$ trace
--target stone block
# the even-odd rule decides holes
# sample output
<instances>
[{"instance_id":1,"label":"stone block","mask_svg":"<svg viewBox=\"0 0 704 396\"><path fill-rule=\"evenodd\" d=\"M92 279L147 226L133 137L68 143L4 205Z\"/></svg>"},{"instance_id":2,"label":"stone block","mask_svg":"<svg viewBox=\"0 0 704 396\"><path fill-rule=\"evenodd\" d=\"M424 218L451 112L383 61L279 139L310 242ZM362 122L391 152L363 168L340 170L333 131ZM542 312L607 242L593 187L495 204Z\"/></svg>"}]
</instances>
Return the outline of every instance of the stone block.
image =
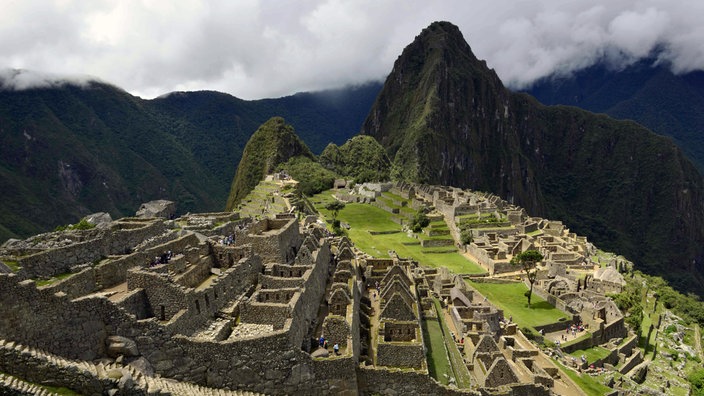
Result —
<instances>
[{"instance_id":1,"label":"stone block","mask_svg":"<svg viewBox=\"0 0 704 396\"><path fill-rule=\"evenodd\" d=\"M125 337L119 336L111 336L106 339L107 348L107 352L108 356L115 357L122 355L127 357L131 357L138 356L139 353L136 342L132 340Z\"/></svg>"}]
</instances>

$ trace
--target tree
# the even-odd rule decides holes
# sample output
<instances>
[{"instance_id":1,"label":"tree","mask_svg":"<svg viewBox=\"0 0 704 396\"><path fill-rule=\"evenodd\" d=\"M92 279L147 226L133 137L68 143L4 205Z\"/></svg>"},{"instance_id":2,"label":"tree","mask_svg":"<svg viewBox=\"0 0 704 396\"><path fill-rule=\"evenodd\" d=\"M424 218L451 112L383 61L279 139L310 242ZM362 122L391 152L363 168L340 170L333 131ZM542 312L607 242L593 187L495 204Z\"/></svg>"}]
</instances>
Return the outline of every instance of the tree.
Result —
<instances>
[{"instance_id":1,"label":"tree","mask_svg":"<svg viewBox=\"0 0 704 396\"><path fill-rule=\"evenodd\" d=\"M345 203L341 201L336 200L327 204L325 207L327 210L331 211L332 215L333 222L335 221L340 210L341 210L345 207Z\"/></svg>"},{"instance_id":2,"label":"tree","mask_svg":"<svg viewBox=\"0 0 704 396\"><path fill-rule=\"evenodd\" d=\"M464 228L460 233L460 240L462 244L463 245L467 245L473 242L473 235L471 229L467 228Z\"/></svg>"},{"instance_id":3,"label":"tree","mask_svg":"<svg viewBox=\"0 0 704 396\"><path fill-rule=\"evenodd\" d=\"M421 232L423 228L427 227L430 223L430 220L425 213L424 209L419 209L415 214L411 224L411 228L413 232L417 233Z\"/></svg>"},{"instance_id":4,"label":"tree","mask_svg":"<svg viewBox=\"0 0 704 396\"><path fill-rule=\"evenodd\" d=\"M528 250L515 255L511 260L511 264L516 265L520 265L525 273L530 285L529 290L526 294L529 306L530 306L533 287L537 274L536 264L544 259L542 254L535 250Z\"/></svg>"}]
</instances>

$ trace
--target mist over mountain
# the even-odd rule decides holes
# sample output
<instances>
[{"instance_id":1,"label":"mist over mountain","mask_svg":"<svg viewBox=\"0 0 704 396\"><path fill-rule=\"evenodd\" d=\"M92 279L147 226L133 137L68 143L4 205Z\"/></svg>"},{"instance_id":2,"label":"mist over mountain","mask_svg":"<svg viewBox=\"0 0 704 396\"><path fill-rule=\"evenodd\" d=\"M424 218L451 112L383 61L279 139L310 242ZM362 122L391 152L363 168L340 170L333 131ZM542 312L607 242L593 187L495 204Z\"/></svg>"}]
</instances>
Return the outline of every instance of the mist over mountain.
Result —
<instances>
[{"instance_id":1,"label":"mist over mountain","mask_svg":"<svg viewBox=\"0 0 704 396\"><path fill-rule=\"evenodd\" d=\"M562 220L574 231L587 236L597 245L623 254L645 271L664 274L679 285L694 289L702 286L702 251L704 244L704 183L697 169L669 139L658 135L633 122L619 121L572 107L545 107L528 95L512 93L503 86L496 73L475 57L458 28L450 23L436 22L425 29L403 52L396 62L363 127L362 133L374 136L388 151L395 177L413 182L449 185L493 192L526 208L531 214Z\"/></svg>"},{"instance_id":2,"label":"mist over mountain","mask_svg":"<svg viewBox=\"0 0 704 396\"><path fill-rule=\"evenodd\" d=\"M538 80L526 92L532 95L546 105L561 104L575 106L594 112L607 114L617 119L631 119L659 134L671 137L674 141L692 160L701 172L704 173L704 113L700 110L704 108L704 71L694 71L683 74L674 74L668 64L659 63L656 57L642 59L636 63L625 68L616 69L603 62L576 72L566 77L555 76Z\"/></svg>"}]
</instances>

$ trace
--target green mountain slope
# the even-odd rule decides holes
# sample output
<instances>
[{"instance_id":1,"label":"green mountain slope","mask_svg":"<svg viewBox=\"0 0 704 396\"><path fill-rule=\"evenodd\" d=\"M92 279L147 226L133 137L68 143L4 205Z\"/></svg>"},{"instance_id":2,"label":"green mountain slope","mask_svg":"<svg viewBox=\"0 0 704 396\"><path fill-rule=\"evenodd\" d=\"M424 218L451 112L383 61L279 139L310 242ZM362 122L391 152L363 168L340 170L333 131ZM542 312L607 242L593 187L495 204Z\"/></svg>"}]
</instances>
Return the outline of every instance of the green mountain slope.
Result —
<instances>
[{"instance_id":1,"label":"green mountain slope","mask_svg":"<svg viewBox=\"0 0 704 396\"><path fill-rule=\"evenodd\" d=\"M142 201L161 197L171 197L182 202L183 209L195 208L195 201L207 208L216 204L210 197L215 191L212 187L214 180L193 158L190 152L165 130L160 121L145 111L140 100L114 87L95 83L86 88L67 86L61 89L43 89L0 93L0 184L3 188L0 218L6 231L0 237L24 235L56 225L75 221L81 216L94 211L109 211L116 215L133 213Z\"/></svg>"},{"instance_id":2,"label":"green mountain slope","mask_svg":"<svg viewBox=\"0 0 704 396\"><path fill-rule=\"evenodd\" d=\"M416 182L457 186L493 192L539 216L561 219L577 233L586 235L599 246L622 253L648 272L662 274L693 290L704 284L702 257L704 242L704 182L694 166L671 141L631 122L618 121L570 107L545 107L529 96L508 91L493 71L475 57L456 26L440 21L428 27L403 52L397 60L362 129L362 133L375 137L387 150L397 178Z\"/></svg>"},{"instance_id":3,"label":"green mountain slope","mask_svg":"<svg viewBox=\"0 0 704 396\"><path fill-rule=\"evenodd\" d=\"M259 127L246 144L234 178L228 199L226 209L231 210L268 174L273 173L279 165L285 163L291 158L298 157L315 158L308 147L299 139L291 125L286 124L282 117L273 117Z\"/></svg>"},{"instance_id":4,"label":"green mountain slope","mask_svg":"<svg viewBox=\"0 0 704 396\"><path fill-rule=\"evenodd\" d=\"M223 210L235 172L234 164L239 162L246 142L259 125L275 115L287 116L303 138L312 141L314 150L319 153L331 141L341 144L358 130L381 85L373 83L358 87L312 93L303 93L277 99L246 101L219 92L181 92L150 100L142 100L112 86L100 83L92 83L83 88L67 84L59 87L18 91L0 90L0 242L11 237L24 237L75 221L90 212L107 211L116 217L134 214L141 202L163 198L177 201L180 212Z\"/></svg>"},{"instance_id":5,"label":"green mountain slope","mask_svg":"<svg viewBox=\"0 0 704 396\"><path fill-rule=\"evenodd\" d=\"M385 181L389 180L391 164L383 147L372 137L363 135L359 135L352 138L340 147L331 142L320 155L319 162L327 169L331 170L344 177L352 178L358 183Z\"/></svg>"},{"instance_id":6,"label":"green mountain slope","mask_svg":"<svg viewBox=\"0 0 704 396\"><path fill-rule=\"evenodd\" d=\"M534 96L543 103L548 105L561 104L577 106L595 112L601 112L620 119L633 119L660 135L670 136L704 174L704 114L700 111L704 106L704 71L696 71L681 75L674 75L667 65L656 63L657 59L649 58L636 63L622 70L616 71L603 64L598 64L580 71L568 77L556 77L546 78L536 82L527 92Z\"/></svg>"}]
</instances>

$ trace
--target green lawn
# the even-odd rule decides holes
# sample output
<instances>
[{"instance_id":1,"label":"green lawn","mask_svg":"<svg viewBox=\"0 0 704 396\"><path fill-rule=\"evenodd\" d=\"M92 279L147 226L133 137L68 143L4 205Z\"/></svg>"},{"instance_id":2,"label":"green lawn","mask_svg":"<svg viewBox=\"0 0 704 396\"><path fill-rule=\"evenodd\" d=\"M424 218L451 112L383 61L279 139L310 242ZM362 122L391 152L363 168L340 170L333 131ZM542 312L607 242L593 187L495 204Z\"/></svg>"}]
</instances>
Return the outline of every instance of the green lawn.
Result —
<instances>
[{"instance_id":1,"label":"green lawn","mask_svg":"<svg viewBox=\"0 0 704 396\"><path fill-rule=\"evenodd\" d=\"M442 314L442 308L437 298L433 298L435 307L438 314L438 318L446 337L444 338L446 347L448 352L452 368L456 381L456 385L460 388L469 388L471 385L471 378L468 370L464 362L464 360L456 344L451 337L451 334L449 329Z\"/></svg>"},{"instance_id":2,"label":"green lawn","mask_svg":"<svg viewBox=\"0 0 704 396\"><path fill-rule=\"evenodd\" d=\"M447 385L449 381L450 376L454 376L446 352L441 328L437 318L428 318L423 321L423 328L424 338L426 341L428 369L431 376L443 384Z\"/></svg>"},{"instance_id":3,"label":"green lawn","mask_svg":"<svg viewBox=\"0 0 704 396\"><path fill-rule=\"evenodd\" d=\"M523 295L528 288L522 283L496 284L467 281L468 284L476 289L498 307L504 311L504 317L513 316L513 321L518 324L519 328L528 327L533 328L539 325L543 325L556 322L563 318L568 321L571 318L538 296L533 293L530 307L527 306L527 298Z\"/></svg>"},{"instance_id":4,"label":"green lawn","mask_svg":"<svg viewBox=\"0 0 704 396\"><path fill-rule=\"evenodd\" d=\"M57 275L48 279L42 280L36 280L35 282L37 286L45 286L59 281L67 278L73 275L73 273L68 272L70 273L65 273Z\"/></svg>"},{"instance_id":5,"label":"green lawn","mask_svg":"<svg viewBox=\"0 0 704 396\"><path fill-rule=\"evenodd\" d=\"M388 257L388 250L394 250L402 258L412 258L424 266L435 267L445 266L452 271L459 274L463 273L474 274L485 272L480 266L472 262L457 252L453 253L433 253L433 251L444 251L453 246L438 248L423 248L418 244L418 240L400 232L394 234L378 235L373 235L368 231L401 231L401 226L391 220L391 214L381 209L368 204L350 203L338 213L338 220L351 226L346 232L357 248L375 257ZM311 201L319 212L327 219L331 219L331 213L323 207L333 200L331 191L326 191L311 198Z\"/></svg>"},{"instance_id":6,"label":"green lawn","mask_svg":"<svg viewBox=\"0 0 704 396\"><path fill-rule=\"evenodd\" d=\"M600 359L607 357L611 353L608 349L598 346L583 350L577 350L569 354L579 360L584 354L588 363L592 363Z\"/></svg>"}]
</instances>

